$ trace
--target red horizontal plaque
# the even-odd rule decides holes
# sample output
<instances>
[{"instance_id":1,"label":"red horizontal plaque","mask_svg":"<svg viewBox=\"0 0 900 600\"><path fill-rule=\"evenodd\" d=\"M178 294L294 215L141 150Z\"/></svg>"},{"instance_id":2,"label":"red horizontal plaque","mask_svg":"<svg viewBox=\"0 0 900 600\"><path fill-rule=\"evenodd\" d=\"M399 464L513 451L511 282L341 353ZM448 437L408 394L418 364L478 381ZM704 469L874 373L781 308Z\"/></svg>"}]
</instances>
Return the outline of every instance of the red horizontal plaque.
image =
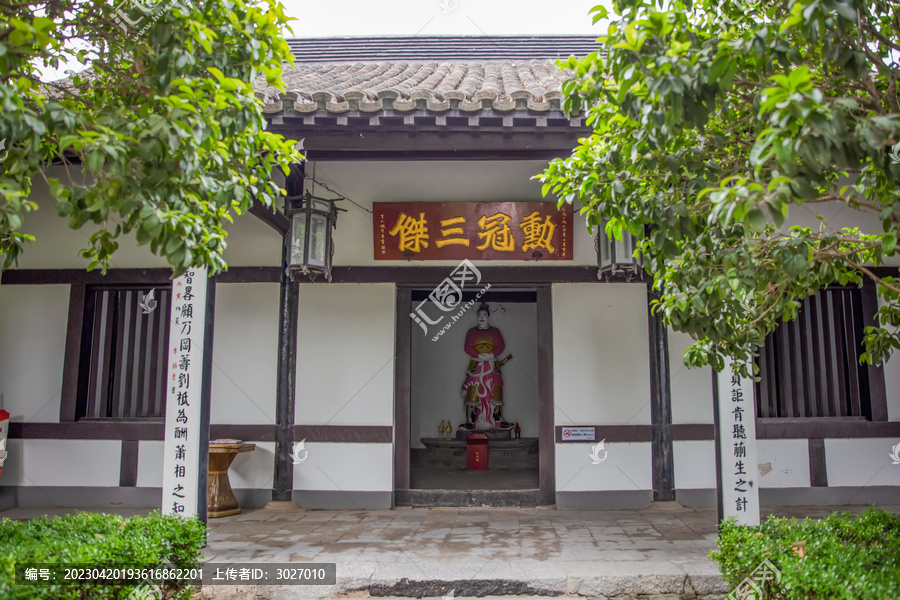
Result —
<instances>
[{"instance_id":1,"label":"red horizontal plaque","mask_svg":"<svg viewBox=\"0 0 900 600\"><path fill-rule=\"evenodd\" d=\"M555 203L539 202L488 202L484 203L450 202L441 203L421 202L386 203L376 201L373 205L374 255L375 260L430 260L461 259L502 260L572 260L572 229L573 213L571 205L567 204L560 210Z\"/></svg>"}]
</instances>

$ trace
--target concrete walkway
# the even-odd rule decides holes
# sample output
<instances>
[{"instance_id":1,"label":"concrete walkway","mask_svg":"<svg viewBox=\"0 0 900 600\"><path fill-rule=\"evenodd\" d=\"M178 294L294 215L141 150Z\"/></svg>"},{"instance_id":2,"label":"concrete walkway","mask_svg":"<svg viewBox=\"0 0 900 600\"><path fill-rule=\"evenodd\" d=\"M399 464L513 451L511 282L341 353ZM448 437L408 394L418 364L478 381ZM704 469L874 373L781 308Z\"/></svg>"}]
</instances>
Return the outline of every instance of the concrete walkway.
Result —
<instances>
[{"instance_id":1,"label":"concrete walkway","mask_svg":"<svg viewBox=\"0 0 900 600\"><path fill-rule=\"evenodd\" d=\"M335 598L341 596L462 597L519 595L657 599L722 598L728 591L714 563L706 557L716 542L715 510L684 508L676 503L659 503L642 510L557 510L553 508L399 508L391 510L348 510L258 509L210 521L206 563L336 563L337 586L205 586L200 597L218 600L244 599ZM821 517L838 508L858 513L866 507L785 507L771 511L780 516ZM0 517L21 518L68 512L63 509L14 509L0 513ZM124 509L123 514L146 512Z\"/></svg>"}]
</instances>

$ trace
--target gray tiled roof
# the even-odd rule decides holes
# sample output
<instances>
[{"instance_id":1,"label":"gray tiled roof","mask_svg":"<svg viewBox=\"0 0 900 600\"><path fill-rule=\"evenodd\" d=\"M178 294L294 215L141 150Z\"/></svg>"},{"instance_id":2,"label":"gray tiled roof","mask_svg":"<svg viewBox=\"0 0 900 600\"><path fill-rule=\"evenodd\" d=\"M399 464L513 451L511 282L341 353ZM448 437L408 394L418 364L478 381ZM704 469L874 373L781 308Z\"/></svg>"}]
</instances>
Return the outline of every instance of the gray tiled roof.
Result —
<instances>
[{"instance_id":1,"label":"gray tiled roof","mask_svg":"<svg viewBox=\"0 0 900 600\"><path fill-rule=\"evenodd\" d=\"M315 66L302 65L284 74L287 95L293 102L293 109L302 112L313 112L320 109L320 102L324 101L322 108L331 113L342 113L353 110L371 112L387 109L398 111L424 110L445 111L452 108L464 111L484 110L509 111L519 109L548 111L554 99L557 110L561 84L565 77L551 61L532 61L473 62L441 63L435 62L352 64Z\"/></svg>"},{"instance_id":2,"label":"gray tiled roof","mask_svg":"<svg viewBox=\"0 0 900 600\"><path fill-rule=\"evenodd\" d=\"M286 91L283 98L290 102L290 108L297 113L357 113L426 111L438 113L453 110L468 112L488 110L499 112L522 111L559 111L560 88L567 75L556 67L555 58L572 54L584 55L597 49L595 40L592 36L558 37L551 38L533 37L501 38L341 38L325 40L289 40L298 63L284 72ZM259 89L268 99L267 112L279 111L283 107L275 90ZM335 56L336 62L321 62L329 55ZM510 59L518 54L529 60ZM458 59L447 60L452 55Z\"/></svg>"}]
</instances>

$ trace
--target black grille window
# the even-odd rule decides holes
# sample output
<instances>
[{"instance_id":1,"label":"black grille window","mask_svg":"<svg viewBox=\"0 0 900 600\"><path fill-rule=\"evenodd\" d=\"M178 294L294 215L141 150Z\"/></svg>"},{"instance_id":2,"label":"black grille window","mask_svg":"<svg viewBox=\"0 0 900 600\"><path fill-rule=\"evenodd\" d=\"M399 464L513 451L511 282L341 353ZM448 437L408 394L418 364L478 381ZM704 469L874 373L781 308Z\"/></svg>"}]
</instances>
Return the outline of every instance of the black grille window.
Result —
<instances>
[{"instance_id":1,"label":"black grille window","mask_svg":"<svg viewBox=\"0 0 900 600\"><path fill-rule=\"evenodd\" d=\"M164 416L166 363L170 308L170 288L158 287L100 287L88 289L86 297L77 414L78 418L156 418Z\"/></svg>"},{"instance_id":2,"label":"black grille window","mask_svg":"<svg viewBox=\"0 0 900 600\"><path fill-rule=\"evenodd\" d=\"M825 290L804 300L797 318L789 323L784 323L768 336L757 360L761 379L756 385L757 415L762 418L849 417L871 417L867 367L859 364L864 332L860 290L855 288L842 288Z\"/></svg>"}]
</instances>

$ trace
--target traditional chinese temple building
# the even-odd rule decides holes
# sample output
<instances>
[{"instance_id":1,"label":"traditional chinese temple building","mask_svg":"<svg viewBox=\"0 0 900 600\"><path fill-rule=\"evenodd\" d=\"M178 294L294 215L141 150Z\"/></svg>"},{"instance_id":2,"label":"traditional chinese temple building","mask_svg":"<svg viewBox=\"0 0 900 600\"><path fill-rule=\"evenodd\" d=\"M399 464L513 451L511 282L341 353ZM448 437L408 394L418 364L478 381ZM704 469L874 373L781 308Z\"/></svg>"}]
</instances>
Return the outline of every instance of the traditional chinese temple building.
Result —
<instances>
[{"instance_id":1,"label":"traditional chinese temple building","mask_svg":"<svg viewBox=\"0 0 900 600\"><path fill-rule=\"evenodd\" d=\"M244 508L291 498L306 508L379 508L403 505L555 504L559 507L638 507L663 499L694 506L714 505L716 482L712 372L684 368L680 355L691 340L669 330L648 311L649 283L634 271L627 240L615 243L588 232L579 213L541 196L541 184L532 178L589 132L582 117L561 112L559 58L596 50L593 37L576 37L309 39L290 41L298 63L285 74L286 94L260 88L272 130L302 141L307 158L284 182L289 197L284 211L244 214L229 228L226 271L215 278L209 431L185 428L186 434L256 443L255 450L237 455L230 469L230 485ZM41 207L23 227L38 239L0 280L0 406L11 413L8 456L0 481L0 506L159 506L163 487L167 350L173 291L167 263L132 241L124 239L106 276L89 271L77 251L87 244L85 231L72 231L56 216L50 191L35 181L34 198ZM882 367L858 366L861 336L877 309L875 289L834 287L806 301L799 319L773 333L760 357L761 381L753 387L758 464L743 465L765 505L897 502L900 468L889 455L900 440L900 358ZM505 432L487 440L487 469L470 469L468 407L485 419L500 405ZM491 379L491 394L469 393L470 376ZM480 361L502 362L502 395L492 369L478 372ZM827 205L821 212L836 227L851 216ZM492 329L477 330L483 302ZM812 222L814 215L799 210L794 222Z\"/></svg>"}]
</instances>

